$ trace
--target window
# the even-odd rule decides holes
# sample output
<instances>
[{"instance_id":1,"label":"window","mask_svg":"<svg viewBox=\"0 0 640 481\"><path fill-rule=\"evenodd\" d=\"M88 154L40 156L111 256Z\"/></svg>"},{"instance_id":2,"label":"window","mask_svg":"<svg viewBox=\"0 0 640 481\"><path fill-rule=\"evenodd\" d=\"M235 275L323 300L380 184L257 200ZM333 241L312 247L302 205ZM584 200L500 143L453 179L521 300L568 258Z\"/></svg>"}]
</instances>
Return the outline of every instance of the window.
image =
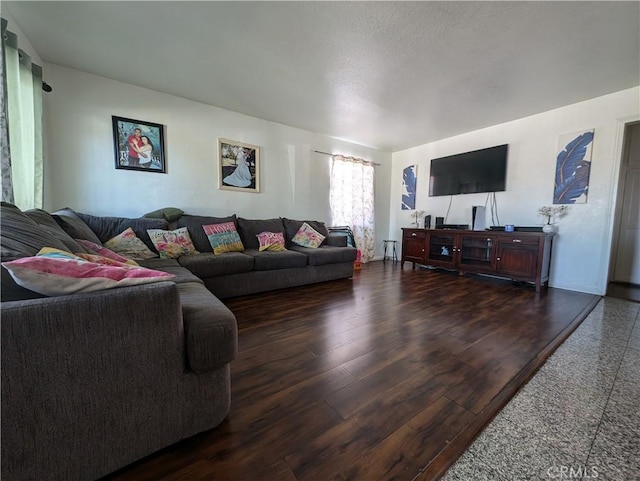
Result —
<instances>
[{"instance_id":1,"label":"window","mask_svg":"<svg viewBox=\"0 0 640 481\"><path fill-rule=\"evenodd\" d=\"M361 262L366 262L373 258L375 249L374 196L374 167L373 163L360 159L338 155L333 155L332 159L330 185L330 203L333 225L346 225L350 226L354 234L356 246L361 252Z\"/></svg>"}]
</instances>

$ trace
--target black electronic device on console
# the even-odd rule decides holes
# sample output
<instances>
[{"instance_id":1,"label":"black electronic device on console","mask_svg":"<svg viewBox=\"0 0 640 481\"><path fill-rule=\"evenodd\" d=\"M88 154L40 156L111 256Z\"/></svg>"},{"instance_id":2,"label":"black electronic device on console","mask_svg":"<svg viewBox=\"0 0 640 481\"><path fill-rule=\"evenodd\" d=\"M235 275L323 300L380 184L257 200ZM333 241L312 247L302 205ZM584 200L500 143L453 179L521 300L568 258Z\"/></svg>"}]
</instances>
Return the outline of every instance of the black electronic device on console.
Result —
<instances>
[{"instance_id":1,"label":"black electronic device on console","mask_svg":"<svg viewBox=\"0 0 640 481\"><path fill-rule=\"evenodd\" d=\"M431 215L426 215L424 219L424 228L426 229L430 229L431 227Z\"/></svg>"},{"instance_id":2,"label":"black electronic device on console","mask_svg":"<svg viewBox=\"0 0 640 481\"><path fill-rule=\"evenodd\" d=\"M455 229L464 230L469 229L469 225L467 224L439 224L441 225L436 224L436 229Z\"/></svg>"}]
</instances>

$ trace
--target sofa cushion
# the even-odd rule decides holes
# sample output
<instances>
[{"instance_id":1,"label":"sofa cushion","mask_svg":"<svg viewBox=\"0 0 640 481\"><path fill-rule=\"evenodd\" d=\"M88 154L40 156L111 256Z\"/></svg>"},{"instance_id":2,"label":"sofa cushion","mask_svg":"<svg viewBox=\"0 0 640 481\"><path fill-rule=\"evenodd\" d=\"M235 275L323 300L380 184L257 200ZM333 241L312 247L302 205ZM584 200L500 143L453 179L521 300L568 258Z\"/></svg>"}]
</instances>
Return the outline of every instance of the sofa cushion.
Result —
<instances>
[{"instance_id":1,"label":"sofa cushion","mask_svg":"<svg viewBox=\"0 0 640 481\"><path fill-rule=\"evenodd\" d=\"M51 214L41 209L30 209L32 210L23 211L25 215L35 221L39 226L39 227L58 239L67 247L64 250L71 252L80 252L85 253L86 249L75 241L72 237L61 228Z\"/></svg>"},{"instance_id":2,"label":"sofa cushion","mask_svg":"<svg viewBox=\"0 0 640 481\"><path fill-rule=\"evenodd\" d=\"M308 263L307 256L301 253L288 250L282 251L260 251L256 249L251 249L244 252L247 255L253 257L254 260L253 271L264 271L281 269L305 267Z\"/></svg>"},{"instance_id":3,"label":"sofa cushion","mask_svg":"<svg viewBox=\"0 0 640 481\"><path fill-rule=\"evenodd\" d=\"M201 284L193 283L183 283L177 285L179 292L184 324L187 358L191 370L196 373L204 373L221 367L233 360L237 352L237 323L234 315L227 307Z\"/></svg>"},{"instance_id":4,"label":"sofa cushion","mask_svg":"<svg viewBox=\"0 0 640 481\"><path fill-rule=\"evenodd\" d=\"M349 240L347 235L338 234L330 233L326 240L326 245L330 246L339 247L345 247L349 246Z\"/></svg>"},{"instance_id":5,"label":"sofa cushion","mask_svg":"<svg viewBox=\"0 0 640 481\"><path fill-rule=\"evenodd\" d=\"M180 284L190 282L199 284L203 284L203 281L188 270L184 267L177 265L173 266L166 266L155 269L157 270L171 274L176 276L171 280L177 284Z\"/></svg>"},{"instance_id":6,"label":"sofa cushion","mask_svg":"<svg viewBox=\"0 0 640 481\"><path fill-rule=\"evenodd\" d=\"M101 244L101 241L86 223L76 215L75 211L69 208L65 208L52 213L52 216L61 228L70 235L73 239L82 239L90 241L97 244Z\"/></svg>"},{"instance_id":7,"label":"sofa cushion","mask_svg":"<svg viewBox=\"0 0 640 481\"><path fill-rule=\"evenodd\" d=\"M165 281L173 279L172 274L140 267L132 266L105 258L105 263L88 261L63 250L47 248L43 248L38 255L1 263L7 269L18 285L35 292L48 296L55 296L86 292Z\"/></svg>"},{"instance_id":8,"label":"sofa cushion","mask_svg":"<svg viewBox=\"0 0 640 481\"><path fill-rule=\"evenodd\" d=\"M187 228L184 227L173 230L149 229L147 232L153 243L161 258L177 258L186 255L198 254L193 244Z\"/></svg>"},{"instance_id":9,"label":"sofa cushion","mask_svg":"<svg viewBox=\"0 0 640 481\"><path fill-rule=\"evenodd\" d=\"M177 259L162 259L158 257L136 261L139 265L148 268L162 270L166 267L179 267L180 265Z\"/></svg>"},{"instance_id":10,"label":"sofa cushion","mask_svg":"<svg viewBox=\"0 0 640 481\"><path fill-rule=\"evenodd\" d=\"M312 228L325 237L321 245L325 245L327 243L326 239L329 235L329 231L323 222L310 220L302 221L304 220L295 220L286 218L282 218L282 221L285 228L286 234L287 247L291 246L293 238L305 222L312 227Z\"/></svg>"},{"instance_id":11,"label":"sofa cushion","mask_svg":"<svg viewBox=\"0 0 640 481\"><path fill-rule=\"evenodd\" d=\"M344 247L322 246L318 248L309 248L294 245L289 249L307 255L308 259L308 264L315 266L346 262L352 262L356 259L357 251L355 248L349 247Z\"/></svg>"},{"instance_id":12,"label":"sofa cushion","mask_svg":"<svg viewBox=\"0 0 640 481\"><path fill-rule=\"evenodd\" d=\"M226 217L214 217L191 215L187 215L185 214L176 220L176 228L187 227L196 250L200 252L211 252L211 246L208 238L203 229L203 225L220 224L230 222L236 223L236 214Z\"/></svg>"},{"instance_id":13,"label":"sofa cushion","mask_svg":"<svg viewBox=\"0 0 640 481\"><path fill-rule=\"evenodd\" d=\"M232 221L220 224L203 225L203 230L207 236L214 254L218 255L229 252L241 252L244 250L244 246L238 234L235 224Z\"/></svg>"},{"instance_id":14,"label":"sofa cushion","mask_svg":"<svg viewBox=\"0 0 640 481\"><path fill-rule=\"evenodd\" d=\"M271 232L275 233L279 232L286 233L281 219L277 218L262 220L253 220L240 217L237 219L238 231L245 249L259 249L259 243L257 235L263 232Z\"/></svg>"},{"instance_id":15,"label":"sofa cushion","mask_svg":"<svg viewBox=\"0 0 640 481\"><path fill-rule=\"evenodd\" d=\"M186 268L198 277L203 279L206 278L253 271L254 258L238 252L230 252L222 254L216 255L212 253L202 253L192 256L185 256L178 259L179 264Z\"/></svg>"},{"instance_id":16,"label":"sofa cushion","mask_svg":"<svg viewBox=\"0 0 640 481\"><path fill-rule=\"evenodd\" d=\"M107 241L122 233L128 228L132 228L136 235L150 250L155 251L153 244L147 232L148 229L158 229L167 230L169 226L168 222L164 219L142 218L133 218L98 216L75 212L77 216L87 224L103 244Z\"/></svg>"},{"instance_id":17,"label":"sofa cushion","mask_svg":"<svg viewBox=\"0 0 640 481\"><path fill-rule=\"evenodd\" d=\"M7 261L29 256L35 256L42 247L51 247L66 250L67 246L60 236L52 234L51 230L43 229L38 223L28 216L23 213L18 207L8 203L2 202L0 206L0 220L1 224L0 247L0 256L2 261Z\"/></svg>"}]
</instances>

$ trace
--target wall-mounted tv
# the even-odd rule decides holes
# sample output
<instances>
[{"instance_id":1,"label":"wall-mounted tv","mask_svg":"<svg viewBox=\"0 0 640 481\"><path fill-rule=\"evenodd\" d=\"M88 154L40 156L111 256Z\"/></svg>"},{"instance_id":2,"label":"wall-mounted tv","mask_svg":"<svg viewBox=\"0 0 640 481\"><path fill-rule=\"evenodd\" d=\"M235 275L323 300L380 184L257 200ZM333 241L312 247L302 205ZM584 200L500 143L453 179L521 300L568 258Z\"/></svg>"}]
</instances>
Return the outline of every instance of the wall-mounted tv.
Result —
<instances>
[{"instance_id":1,"label":"wall-mounted tv","mask_svg":"<svg viewBox=\"0 0 640 481\"><path fill-rule=\"evenodd\" d=\"M435 159L431 160L429 187L429 196L439 196L461 194L504 191L506 187L506 175L508 144L497 146Z\"/></svg>"}]
</instances>

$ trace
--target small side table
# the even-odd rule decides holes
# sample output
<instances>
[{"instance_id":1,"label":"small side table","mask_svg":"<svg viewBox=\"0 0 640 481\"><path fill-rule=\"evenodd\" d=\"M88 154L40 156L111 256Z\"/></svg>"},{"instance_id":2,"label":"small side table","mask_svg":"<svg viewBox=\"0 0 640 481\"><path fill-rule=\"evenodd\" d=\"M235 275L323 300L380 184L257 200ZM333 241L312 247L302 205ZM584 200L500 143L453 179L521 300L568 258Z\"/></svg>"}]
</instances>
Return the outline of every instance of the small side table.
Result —
<instances>
[{"instance_id":1,"label":"small side table","mask_svg":"<svg viewBox=\"0 0 640 481\"><path fill-rule=\"evenodd\" d=\"M396 247L397 241L395 240L383 240L383 247L384 253L383 262L385 262L388 256L387 255L387 249L389 245L390 243L392 247L392 254L391 259L395 262L399 261L398 260Z\"/></svg>"}]
</instances>

